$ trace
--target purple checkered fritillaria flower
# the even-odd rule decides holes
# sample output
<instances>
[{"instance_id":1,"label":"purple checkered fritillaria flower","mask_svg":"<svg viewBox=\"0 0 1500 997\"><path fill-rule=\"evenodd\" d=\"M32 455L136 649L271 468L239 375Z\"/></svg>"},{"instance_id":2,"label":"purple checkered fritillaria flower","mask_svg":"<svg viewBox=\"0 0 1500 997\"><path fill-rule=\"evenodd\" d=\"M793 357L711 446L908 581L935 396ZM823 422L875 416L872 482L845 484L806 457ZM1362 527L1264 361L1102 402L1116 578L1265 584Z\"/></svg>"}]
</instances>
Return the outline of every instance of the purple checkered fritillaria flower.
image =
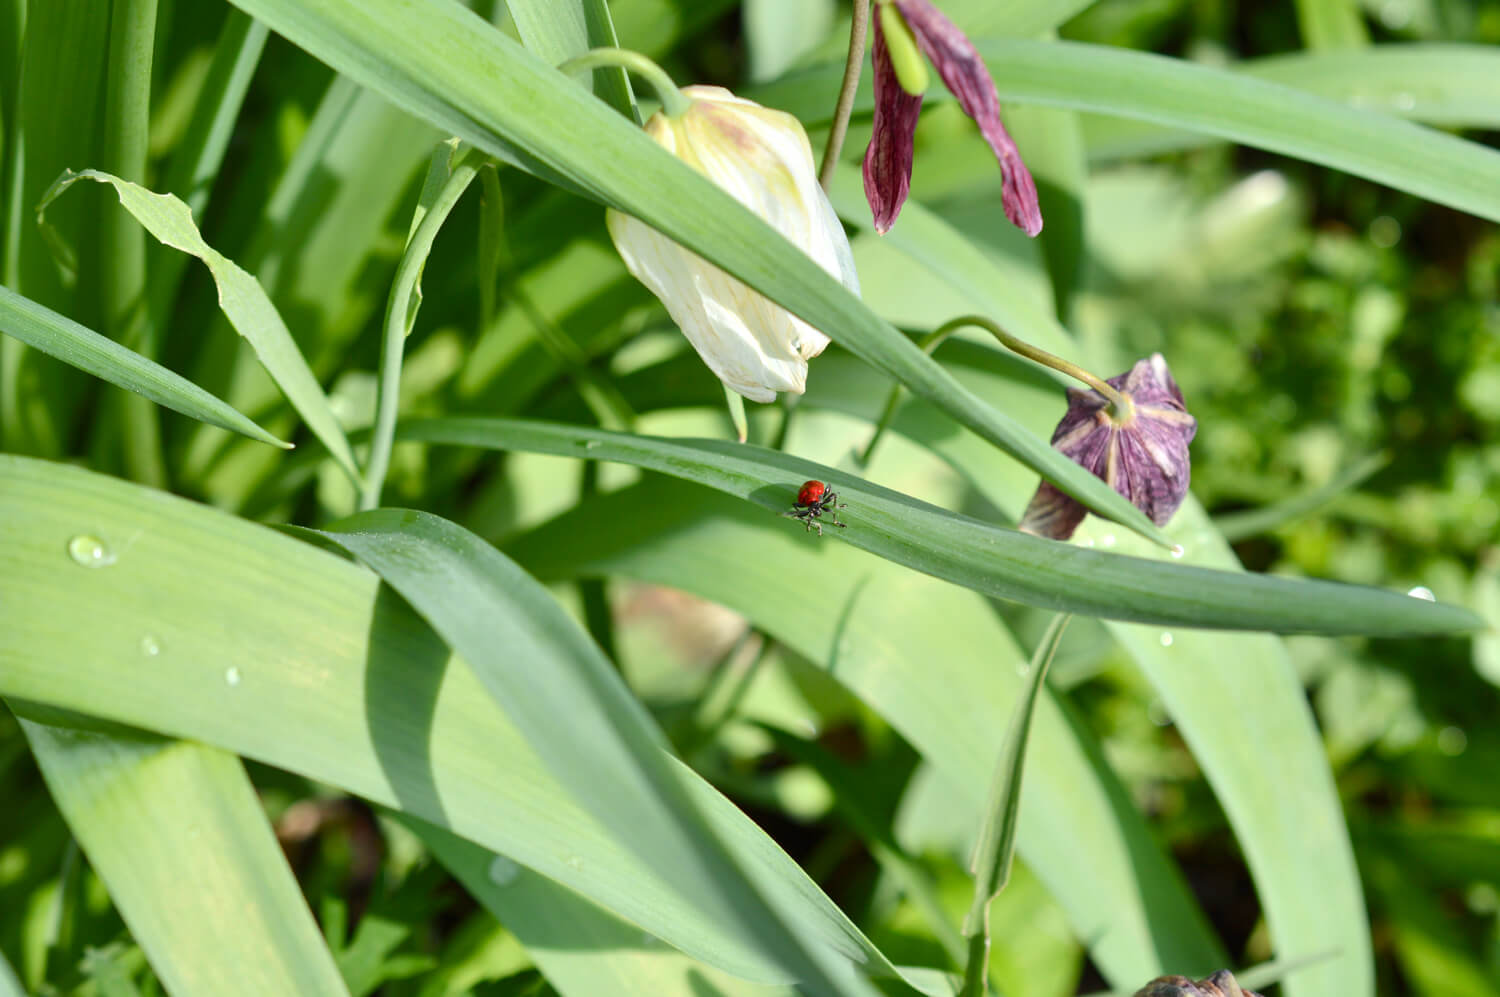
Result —
<instances>
[{"instance_id":1,"label":"purple checkered fritillaria flower","mask_svg":"<svg viewBox=\"0 0 1500 997\"><path fill-rule=\"evenodd\" d=\"M921 50L989 144L1001 166L1003 207L1008 218L1030 236L1038 235L1043 224L1034 181L1002 123L997 91L987 68L967 36L928 0L879 0L894 7ZM904 89L893 65L891 47L880 17L875 17L873 27L874 107L873 132L863 163L864 186L877 232L884 234L893 225L908 194L913 157L914 131L923 96Z\"/></svg>"},{"instance_id":2,"label":"purple checkered fritillaria flower","mask_svg":"<svg viewBox=\"0 0 1500 997\"><path fill-rule=\"evenodd\" d=\"M1241 988L1231 973L1226 970L1220 970L1204 980L1195 982L1186 977L1178 976L1158 977L1136 993L1136 997L1260 997L1255 993Z\"/></svg>"},{"instance_id":3,"label":"purple checkered fritillaria flower","mask_svg":"<svg viewBox=\"0 0 1500 997\"><path fill-rule=\"evenodd\" d=\"M1130 371L1106 381L1128 400L1128 411L1121 412L1096 389L1068 389L1068 410L1052 436L1052 446L1109 484L1159 525L1165 525L1187 495L1190 481L1189 445L1196 432L1196 421L1186 410L1183 397L1160 353L1136 363ZM1086 515L1085 506L1044 480L1023 515L1020 530L1055 539L1068 540Z\"/></svg>"}]
</instances>

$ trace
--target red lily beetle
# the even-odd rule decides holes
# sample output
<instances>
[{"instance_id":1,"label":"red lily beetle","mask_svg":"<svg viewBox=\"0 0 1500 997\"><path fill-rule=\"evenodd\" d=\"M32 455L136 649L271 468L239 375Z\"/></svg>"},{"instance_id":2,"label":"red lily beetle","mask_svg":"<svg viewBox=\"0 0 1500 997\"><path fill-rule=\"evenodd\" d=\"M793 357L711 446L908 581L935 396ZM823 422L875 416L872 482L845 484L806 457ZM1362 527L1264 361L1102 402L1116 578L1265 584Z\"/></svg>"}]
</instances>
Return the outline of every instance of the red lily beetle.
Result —
<instances>
[{"instance_id":1,"label":"red lily beetle","mask_svg":"<svg viewBox=\"0 0 1500 997\"><path fill-rule=\"evenodd\" d=\"M806 530L816 529L820 537L822 533L822 515L827 510L831 516L830 524L843 529L846 525L838 520L837 510L848 507L837 502L837 494L830 486L819 480L809 480L800 487L791 511L782 514L787 517L800 519L804 522Z\"/></svg>"}]
</instances>

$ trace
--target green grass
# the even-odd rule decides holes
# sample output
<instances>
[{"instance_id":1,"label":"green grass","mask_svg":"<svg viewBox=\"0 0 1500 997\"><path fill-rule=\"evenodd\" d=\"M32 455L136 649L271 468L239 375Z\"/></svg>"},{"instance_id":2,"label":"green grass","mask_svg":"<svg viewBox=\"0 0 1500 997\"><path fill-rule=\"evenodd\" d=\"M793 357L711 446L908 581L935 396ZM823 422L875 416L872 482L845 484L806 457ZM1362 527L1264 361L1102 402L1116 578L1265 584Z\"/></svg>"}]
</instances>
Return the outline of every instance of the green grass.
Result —
<instances>
[{"instance_id":1,"label":"green grass","mask_svg":"<svg viewBox=\"0 0 1500 997\"><path fill-rule=\"evenodd\" d=\"M958 994L975 924L988 920L990 992L1016 997L1133 991L1155 975L1268 965L1257 983L1279 997L1484 994L1499 989L1500 825L1495 527L1500 521L1500 270L1496 2L1394 7L954 0L940 6L976 38L1040 188L1048 226L1034 243L1003 221L997 165L939 86L918 131L912 199L887 237L871 232L857 167L871 125L868 77L829 196L850 232L862 294L797 258L776 231L642 135L633 81L614 68L571 80L552 67L589 47L618 44L657 57L677 81L720 83L801 117L820 149L841 71L849 11L829 1L240 0L194 4L0 0L0 182L0 994L744 995ZM1065 403L1059 381L966 332L929 357L920 335L969 312L1106 375L1163 351L1199 423L1193 496L1160 528L1047 444ZM749 407L750 443L734 442L720 387L614 252L602 224L605 206L634 213L831 335L797 403ZM1065 545L1012 529L1042 474L1100 511ZM847 527L815 535L781 514L808 477L837 486ZM879 449L861 460L894 385L904 389Z\"/></svg>"}]
</instances>

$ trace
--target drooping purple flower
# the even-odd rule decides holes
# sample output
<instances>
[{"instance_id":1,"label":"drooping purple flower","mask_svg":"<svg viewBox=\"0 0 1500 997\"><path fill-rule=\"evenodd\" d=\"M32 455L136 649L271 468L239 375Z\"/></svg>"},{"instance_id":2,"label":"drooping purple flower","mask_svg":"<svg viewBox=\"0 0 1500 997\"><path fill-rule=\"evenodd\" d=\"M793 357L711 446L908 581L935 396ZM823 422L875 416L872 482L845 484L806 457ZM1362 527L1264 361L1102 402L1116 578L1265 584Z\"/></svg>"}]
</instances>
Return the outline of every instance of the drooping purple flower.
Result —
<instances>
[{"instance_id":1,"label":"drooping purple flower","mask_svg":"<svg viewBox=\"0 0 1500 997\"><path fill-rule=\"evenodd\" d=\"M1165 525L1187 495L1190 481L1189 445L1196 432L1196 421L1186 410L1182 395L1160 353L1138 362L1127 372L1106 381L1129 401L1129 411L1117 412L1111 402L1094 389L1068 389L1068 409L1052 436L1052 446L1106 482L1159 525ZM1020 530L1059 540L1069 539L1087 513L1085 506L1044 480L1023 514Z\"/></svg>"},{"instance_id":2,"label":"drooping purple flower","mask_svg":"<svg viewBox=\"0 0 1500 997\"><path fill-rule=\"evenodd\" d=\"M880 0L895 5L926 58L937 68L939 75L966 114L974 120L1000 163L1002 174L1002 201L1007 217L1030 236L1038 235L1043 224L1034 182L1001 120L998 95L990 73L969 39L928 0ZM913 155L914 130L923 97L906 92L895 75L888 43L879 17L874 19L874 98L873 134L863 164L864 187L878 233L885 233L893 225L908 194Z\"/></svg>"},{"instance_id":3,"label":"drooping purple flower","mask_svg":"<svg viewBox=\"0 0 1500 997\"><path fill-rule=\"evenodd\" d=\"M1156 978L1136 993L1136 997L1260 997L1255 993L1241 988L1228 970L1220 970L1204 980L1195 982L1184 976L1167 976Z\"/></svg>"}]
</instances>

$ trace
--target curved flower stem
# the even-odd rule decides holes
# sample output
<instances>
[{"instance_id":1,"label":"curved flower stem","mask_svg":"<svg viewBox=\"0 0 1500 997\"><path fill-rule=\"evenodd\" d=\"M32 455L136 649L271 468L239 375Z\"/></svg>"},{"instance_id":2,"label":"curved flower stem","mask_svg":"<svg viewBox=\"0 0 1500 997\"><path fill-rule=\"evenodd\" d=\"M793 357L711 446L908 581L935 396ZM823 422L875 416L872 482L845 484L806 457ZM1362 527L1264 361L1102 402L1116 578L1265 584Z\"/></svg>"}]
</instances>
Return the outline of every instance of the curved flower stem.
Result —
<instances>
[{"instance_id":1,"label":"curved flower stem","mask_svg":"<svg viewBox=\"0 0 1500 997\"><path fill-rule=\"evenodd\" d=\"M920 340L918 344L929 356L960 327L971 325L987 330L1010 350L1033 361L1078 379L1108 399L1117 418L1122 420L1128 418L1135 408L1130 398L1100 378L1077 365L1038 348L1006 332L990 319L977 315L965 315L947 321ZM858 459L861 465L868 464L875 446L893 419L900 397L902 386L897 383L892 389L873 436Z\"/></svg>"},{"instance_id":2,"label":"curved flower stem","mask_svg":"<svg viewBox=\"0 0 1500 997\"><path fill-rule=\"evenodd\" d=\"M639 76L655 89L661 102L663 112L671 117L679 116L691 106L691 100L681 92L669 75L652 60L641 54L631 50L613 47L597 47L567 60L558 66L559 71L568 75L602 66L618 66Z\"/></svg>"},{"instance_id":3,"label":"curved flower stem","mask_svg":"<svg viewBox=\"0 0 1500 997\"><path fill-rule=\"evenodd\" d=\"M468 149L460 154L444 141L435 152L427 189L392 282L385 314L377 388L376 415L358 504L361 511L378 507L389 466L399 408L399 393L405 341L411 330L420 300L420 278L432 244L449 214L487 158L478 150ZM448 175L439 181L443 169Z\"/></svg>"},{"instance_id":4,"label":"curved flower stem","mask_svg":"<svg viewBox=\"0 0 1500 997\"><path fill-rule=\"evenodd\" d=\"M987 992L987 975L990 946L989 907L1008 882L1014 853L1026 753L1033 716L1045 682L1046 673L1072 614L1055 614L1031 658L1024 689L1015 703L995 771L986 811L969 866L976 881L973 898L962 932L969 940L969 950L960 997L983 997Z\"/></svg>"},{"instance_id":5,"label":"curved flower stem","mask_svg":"<svg viewBox=\"0 0 1500 997\"><path fill-rule=\"evenodd\" d=\"M854 0L850 37L845 69L819 172L819 184L825 191L829 188L846 134L862 70L866 47L870 12L870 0Z\"/></svg>"}]
</instances>

